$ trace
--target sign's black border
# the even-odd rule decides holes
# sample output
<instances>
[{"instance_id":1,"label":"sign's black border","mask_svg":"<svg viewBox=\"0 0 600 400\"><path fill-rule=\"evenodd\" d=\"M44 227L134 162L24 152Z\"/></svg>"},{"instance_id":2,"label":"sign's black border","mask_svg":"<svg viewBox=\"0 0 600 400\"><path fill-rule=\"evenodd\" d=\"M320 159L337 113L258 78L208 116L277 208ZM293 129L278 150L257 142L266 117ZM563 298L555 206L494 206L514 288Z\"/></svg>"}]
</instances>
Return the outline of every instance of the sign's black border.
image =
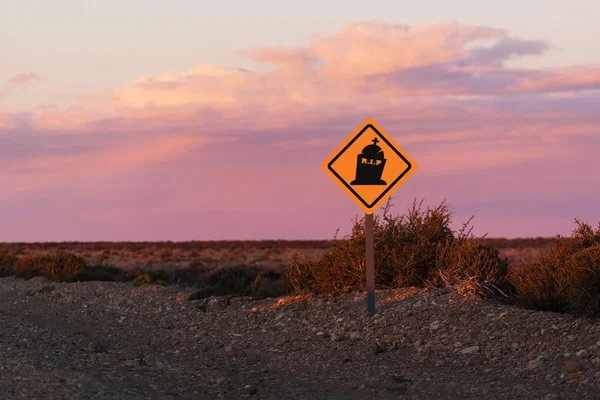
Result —
<instances>
[{"instance_id":1,"label":"sign's black border","mask_svg":"<svg viewBox=\"0 0 600 400\"><path fill-rule=\"evenodd\" d=\"M328 168L366 207L370 209L382 199L411 169L412 165L389 141L371 124L367 124L328 164ZM394 180L379 197L370 204L369 204L345 181L332 167L333 163L363 134L369 127L394 151L408 166L399 177Z\"/></svg>"}]
</instances>

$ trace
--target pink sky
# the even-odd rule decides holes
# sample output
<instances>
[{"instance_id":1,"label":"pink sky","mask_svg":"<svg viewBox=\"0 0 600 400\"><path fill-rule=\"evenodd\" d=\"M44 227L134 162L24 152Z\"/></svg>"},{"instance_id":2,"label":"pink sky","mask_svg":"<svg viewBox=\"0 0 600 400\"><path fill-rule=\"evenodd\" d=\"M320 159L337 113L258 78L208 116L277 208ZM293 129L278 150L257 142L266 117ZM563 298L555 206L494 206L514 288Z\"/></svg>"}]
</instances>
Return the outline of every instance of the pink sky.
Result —
<instances>
[{"instance_id":1,"label":"pink sky","mask_svg":"<svg viewBox=\"0 0 600 400\"><path fill-rule=\"evenodd\" d=\"M600 64L536 68L512 67L507 64L524 57L541 56L553 46L547 41L515 37L505 30L450 22L420 26L395 25L374 20L350 23L334 34L315 36L307 46L279 46L242 49L239 53L265 68L253 70L203 63L182 71L171 71L155 76L135 76L122 88L92 91L76 96L66 108L47 103L19 112L0 106L0 217L2 221L0 241L125 240L290 239L331 238L338 227L347 232L352 217L362 212L321 169L321 162L367 117L373 118L418 162L419 170L394 194L394 212L404 213L414 198L425 198L425 204L436 205L445 198L455 215L456 228L474 214L475 233L512 237L563 235L571 233L575 217L595 225L600 221L598 202L600 198ZM0 88L0 101L52 80L41 71L16 71Z\"/></svg>"}]
</instances>

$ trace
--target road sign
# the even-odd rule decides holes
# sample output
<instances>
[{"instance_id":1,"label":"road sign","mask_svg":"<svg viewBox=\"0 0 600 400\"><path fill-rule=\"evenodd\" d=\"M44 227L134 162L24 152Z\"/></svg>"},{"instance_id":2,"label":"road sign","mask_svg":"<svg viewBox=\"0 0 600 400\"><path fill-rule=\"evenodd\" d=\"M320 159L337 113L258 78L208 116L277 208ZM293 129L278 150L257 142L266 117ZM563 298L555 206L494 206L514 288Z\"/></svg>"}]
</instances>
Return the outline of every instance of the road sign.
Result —
<instances>
[{"instance_id":1,"label":"road sign","mask_svg":"<svg viewBox=\"0 0 600 400\"><path fill-rule=\"evenodd\" d=\"M373 214L378 207L389 198L394 191L416 170L417 166L412 158L372 119L368 118L332 153L322 165L323 169L359 206L367 214Z\"/></svg>"},{"instance_id":2,"label":"road sign","mask_svg":"<svg viewBox=\"0 0 600 400\"><path fill-rule=\"evenodd\" d=\"M369 314L374 314L375 310L374 269L374 228L373 213L417 168L416 162L372 119L368 118L334 151L322 165L323 169L365 212L366 267L367 309Z\"/></svg>"}]
</instances>

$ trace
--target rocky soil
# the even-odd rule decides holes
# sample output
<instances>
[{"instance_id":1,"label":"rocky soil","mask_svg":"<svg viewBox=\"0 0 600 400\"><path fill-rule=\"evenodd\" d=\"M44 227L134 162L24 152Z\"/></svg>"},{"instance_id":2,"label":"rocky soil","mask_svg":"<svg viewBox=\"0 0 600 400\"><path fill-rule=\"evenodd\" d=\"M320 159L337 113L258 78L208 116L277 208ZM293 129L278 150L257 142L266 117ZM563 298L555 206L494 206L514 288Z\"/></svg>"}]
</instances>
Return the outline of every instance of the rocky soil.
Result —
<instances>
[{"instance_id":1,"label":"rocky soil","mask_svg":"<svg viewBox=\"0 0 600 400\"><path fill-rule=\"evenodd\" d=\"M245 299L198 301L185 300L191 289L98 282L67 284L54 283L38 278L29 281L7 278L0 279L0 392L3 399L336 399L600 399L600 322L557 314L529 311L461 294L455 289L434 290L406 289L377 293L377 312L372 317L366 313L365 294L349 295L333 301L294 297L256 301Z\"/></svg>"}]
</instances>

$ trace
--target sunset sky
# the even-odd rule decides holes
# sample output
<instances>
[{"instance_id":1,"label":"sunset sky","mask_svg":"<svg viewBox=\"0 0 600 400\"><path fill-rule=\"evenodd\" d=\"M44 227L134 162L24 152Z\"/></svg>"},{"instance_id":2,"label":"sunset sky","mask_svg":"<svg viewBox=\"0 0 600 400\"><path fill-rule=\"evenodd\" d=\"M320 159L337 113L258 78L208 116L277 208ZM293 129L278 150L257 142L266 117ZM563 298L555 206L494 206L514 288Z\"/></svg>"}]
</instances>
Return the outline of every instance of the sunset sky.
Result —
<instances>
[{"instance_id":1,"label":"sunset sky","mask_svg":"<svg viewBox=\"0 0 600 400\"><path fill-rule=\"evenodd\" d=\"M576 217L595 226L600 220L600 7L599 1L474 1L284 1L20 0L0 4L0 241L33 241L269 239L331 239L337 228L346 233L353 217L363 212L321 169L321 163L366 118L373 118L418 162L419 170L395 192L392 212L404 213L415 198L425 198L425 204L435 205L445 199L454 213L456 229L473 214L476 233L496 237L570 235Z\"/></svg>"}]
</instances>

